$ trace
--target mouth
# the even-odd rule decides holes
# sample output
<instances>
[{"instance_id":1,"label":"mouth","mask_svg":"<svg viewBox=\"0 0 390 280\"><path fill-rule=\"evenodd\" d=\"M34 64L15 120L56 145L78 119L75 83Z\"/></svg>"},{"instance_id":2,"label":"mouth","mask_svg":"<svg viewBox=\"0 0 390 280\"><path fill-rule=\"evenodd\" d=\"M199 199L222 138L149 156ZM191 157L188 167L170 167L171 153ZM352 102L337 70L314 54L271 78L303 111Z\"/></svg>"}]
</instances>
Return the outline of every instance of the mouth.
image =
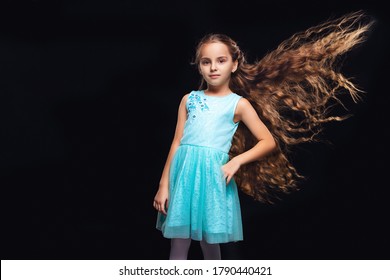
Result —
<instances>
[{"instance_id":1,"label":"mouth","mask_svg":"<svg viewBox=\"0 0 390 280\"><path fill-rule=\"evenodd\" d=\"M217 78L221 75L209 75L210 78L213 79Z\"/></svg>"}]
</instances>

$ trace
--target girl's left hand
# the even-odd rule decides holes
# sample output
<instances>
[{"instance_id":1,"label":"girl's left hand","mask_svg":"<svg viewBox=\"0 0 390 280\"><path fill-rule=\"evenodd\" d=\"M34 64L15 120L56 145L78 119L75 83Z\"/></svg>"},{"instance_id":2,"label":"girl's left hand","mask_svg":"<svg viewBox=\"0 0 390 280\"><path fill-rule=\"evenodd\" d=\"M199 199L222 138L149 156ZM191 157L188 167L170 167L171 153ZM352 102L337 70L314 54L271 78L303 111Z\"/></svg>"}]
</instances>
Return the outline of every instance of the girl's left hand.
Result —
<instances>
[{"instance_id":1,"label":"girl's left hand","mask_svg":"<svg viewBox=\"0 0 390 280\"><path fill-rule=\"evenodd\" d=\"M221 167L222 173L223 171L223 176L226 181L226 184L229 184L235 173L237 172L241 165L235 158L231 159L231 160Z\"/></svg>"}]
</instances>

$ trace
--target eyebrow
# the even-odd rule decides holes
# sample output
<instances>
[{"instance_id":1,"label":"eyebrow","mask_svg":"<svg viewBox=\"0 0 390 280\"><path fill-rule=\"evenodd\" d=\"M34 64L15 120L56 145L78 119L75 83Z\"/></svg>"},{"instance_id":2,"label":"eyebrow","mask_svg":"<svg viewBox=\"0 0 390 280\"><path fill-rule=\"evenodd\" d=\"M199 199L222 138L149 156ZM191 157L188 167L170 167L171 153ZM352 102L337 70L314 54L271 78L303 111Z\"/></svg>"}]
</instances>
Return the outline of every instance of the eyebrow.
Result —
<instances>
[{"instance_id":1,"label":"eyebrow","mask_svg":"<svg viewBox=\"0 0 390 280\"><path fill-rule=\"evenodd\" d=\"M217 57L217 59L224 58L228 58L228 56L221 56ZM202 57L199 59L211 59L207 57L206 57Z\"/></svg>"}]
</instances>

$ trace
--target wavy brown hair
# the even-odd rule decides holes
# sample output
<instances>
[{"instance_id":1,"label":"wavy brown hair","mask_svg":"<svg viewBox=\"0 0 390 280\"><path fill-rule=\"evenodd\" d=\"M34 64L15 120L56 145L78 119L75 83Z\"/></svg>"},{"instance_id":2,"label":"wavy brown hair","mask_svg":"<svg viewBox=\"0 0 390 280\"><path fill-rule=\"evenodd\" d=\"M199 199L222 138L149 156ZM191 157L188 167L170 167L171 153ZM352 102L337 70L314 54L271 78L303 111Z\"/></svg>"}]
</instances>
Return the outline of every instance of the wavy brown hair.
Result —
<instances>
[{"instance_id":1,"label":"wavy brown hair","mask_svg":"<svg viewBox=\"0 0 390 280\"><path fill-rule=\"evenodd\" d=\"M340 73L340 56L349 51L360 43L364 42L373 23L373 19L369 19L360 11L345 15L336 19L328 20L323 23L293 35L282 43L274 50L268 53L261 59L252 64L246 62L245 56L235 41L223 34L208 34L201 39L197 46L194 64L199 66L200 52L203 45L212 42L220 42L227 46L234 61L238 61L238 69L232 74L230 82L230 90L244 97L250 102L277 142L277 149L263 159L249 163L241 167L235 175L235 179L238 185L243 192L262 202L273 203L275 198L280 200L280 194L286 194L299 189L298 181L304 178L294 167L288 158L289 149L292 145L319 140L318 134L323 128L323 124L332 121L340 121L346 119L349 115L338 116L330 114L330 108L337 104L344 105L338 97L341 94L349 94L355 103L360 99L362 91L351 80ZM241 123L234 136L229 154L231 158L251 148L257 143L257 139L253 136L245 125ZM202 79L200 89L206 89L206 82Z\"/></svg>"}]
</instances>

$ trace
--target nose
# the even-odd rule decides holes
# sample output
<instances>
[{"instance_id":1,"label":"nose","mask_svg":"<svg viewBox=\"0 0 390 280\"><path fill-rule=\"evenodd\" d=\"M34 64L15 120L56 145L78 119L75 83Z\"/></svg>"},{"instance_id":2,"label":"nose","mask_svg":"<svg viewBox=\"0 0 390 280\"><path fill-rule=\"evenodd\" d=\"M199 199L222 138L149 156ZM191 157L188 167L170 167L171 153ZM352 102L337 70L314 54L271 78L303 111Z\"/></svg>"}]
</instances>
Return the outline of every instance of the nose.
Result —
<instances>
[{"instance_id":1,"label":"nose","mask_svg":"<svg viewBox=\"0 0 390 280\"><path fill-rule=\"evenodd\" d=\"M214 71L218 70L217 69L217 67L216 63L211 63L211 69L209 70Z\"/></svg>"}]
</instances>

